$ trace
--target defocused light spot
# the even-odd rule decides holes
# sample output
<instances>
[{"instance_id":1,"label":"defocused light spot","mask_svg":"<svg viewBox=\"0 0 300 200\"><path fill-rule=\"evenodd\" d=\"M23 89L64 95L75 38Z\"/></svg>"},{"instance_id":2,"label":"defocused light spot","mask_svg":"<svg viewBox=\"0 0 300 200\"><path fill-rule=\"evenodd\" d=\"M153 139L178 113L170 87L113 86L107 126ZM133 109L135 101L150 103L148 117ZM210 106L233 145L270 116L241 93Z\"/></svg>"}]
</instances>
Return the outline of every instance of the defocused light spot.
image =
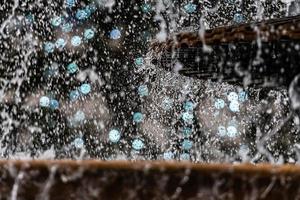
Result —
<instances>
[{"instance_id":1,"label":"defocused light spot","mask_svg":"<svg viewBox=\"0 0 300 200\"><path fill-rule=\"evenodd\" d=\"M84 144L84 142L82 138L76 138L74 141L74 146L79 149L83 148Z\"/></svg>"},{"instance_id":2,"label":"defocused light spot","mask_svg":"<svg viewBox=\"0 0 300 200\"><path fill-rule=\"evenodd\" d=\"M62 22L62 17L58 16L55 17L51 19L51 24L56 27L60 26L60 25Z\"/></svg>"},{"instance_id":3,"label":"defocused light spot","mask_svg":"<svg viewBox=\"0 0 300 200\"><path fill-rule=\"evenodd\" d=\"M121 135L119 131L115 129L112 129L109 133L109 140L114 143L117 143L120 139Z\"/></svg>"},{"instance_id":4,"label":"defocused light spot","mask_svg":"<svg viewBox=\"0 0 300 200\"><path fill-rule=\"evenodd\" d=\"M51 42L46 42L44 45L44 51L47 53L53 53L55 48L55 45Z\"/></svg>"},{"instance_id":5,"label":"defocused light spot","mask_svg":"<svg viewBox=\"0 0 300 200\"><path fill-rule=\"evenodd\" d=\"M73 101L77 100L80 96L80 94L78 90L74 90L70 92L69 96L71 101Z\"/></svg>"},{"instance_id":6,"label":"defocused light spot","mask_svg":"<svg viewBox=\"0 0 300 200\"><path fill-rule=\"evenodd\" d=\"M216 109L223 109L225 106L225 101L222 99L216 99L214 105Z\"/></svg>"},{"instance_id":7,"label":"defocused light spot","mask_svg":"<svg viewBox=\"0 0 300 200\"><path fill-rule=\"evenodd\" d=\"M116 28L117 29L113 29L110 33L110 38L114 40L120 39L121 38L121 34L120 30Z\"/></svg>"},{"instance_id":8,"label":"defocused light spot","mask_svg":"<svg viewBox=\"0 0 300 200\"><path fill-rule=\"evenodd\" d=\"M73 25L72 23L68 22L67 23L63 23L61 27L63 32L67 33L72 31Z\"/></svg>"},{"instance_id":9,"label":"defocused light spot","mask_svg":"<svg viewBox=\"0 0 300 200\"><path fill-rule=\"evenodd\" d=\"M239 102L237 101L234 101L230 102L230 103L229 107L232 112L239 112Z\"/></svg>"},{"instance_id":10,"label":"defocused light spot","mask_svg":"<svg viewBox=\"0 0 300 200\"><path fill-rule=\"evenodd\" d=\"M77 11L75 17L79 20L83 20L87 19L89 15L86 11L87 10L81 9Z\"/></svg>"},{"instance_id":11,"label":"defocused light spot","mask_svg":"<svg viewBox=\"0 0 300 200\"><path fill-rule=\"evenodd\" d=\"M242 91L238 93L240 94L238 96L240 97L238 98L240 102L244 102L248 100L248 93L246 91Z\"/></svg>"},{"instance_id":12,"label":"defocused light spot","mask_svg":"<svg viewBox=\"0 0 300 200\"><path fill-rule=\"evenodd\" d=\"M42 96L39 101L39 105L42 107L49 107L50 103L50 101L49 97L45 96Z\"/></svg>"},{"instance_id":13,"label":"defocused light spot","mask_svg":"<svg viewBox=\"0 0 300 200\"><path fill-rule=\"evenodd\" d=\"M219 125L217 134L222 137L226 136L226 128L224 126L220 126Z\"/></svg>"},{"instance_id":14,"label":"defocused light spot","mask_svg":"<svg viewBox=\"0 0 300 200\"><path fill-rule=\"evenodd\" d=\"M78 66L75 62L71 62L73 63L68 64L67 69L68 73L72 74L76 72L78 70Z\"/></svg>"},{"instance_id":15,"label":"defocused light spot","mask_svg":"<svg viewBox=\"0 0 300 200\"><path fill-rule=\"evenodd\" d=\"M56 48L60 49L64 48L67 42L62 38L59 38L56 42L55 44Z\"/></svg>"},{"instance_id":16,"label":"defocused light spot","mask_svg":"<svg viewBox=\"0 0 300 200\"><path fill-rule=\"evenodd\" d=\"M136 66L140 66L143 65L144 61L145 60L141 57L139 57L134 60L136 61L134 61Z\"/></svg>"},{"instance_id":17,"label":"defocused light spot","mask_svg":"<svg viewBox=\"0 0 300 200\"><path fill-rule=\"evenodd\" d=\"M184 127L182 131L184 137L189 137L192 133L192 129L188 127Z\"/></svg>"},{"instance_id":18,"label":"defocused light spot","mask_svg":"<svg viewBox=\"0 0 300 200\"><path fill-rule=\"evenodd\" d=\"M80 91L81 93L86 95L87 94L91 91L91 85L87 83L83 84L80 86Z\"/></svg>"},{"instance_id":19,"label":"defocused light spot","mask_svg":"<svg viewBox=\"0 0 300 200\"><path fill-rule=\"evenodd\" d=\"M151 10L151 4L146 3L142 5L141 8L144 13L149 13Z\"/></svg>"},{"instance_id":20,"label":"defocused light spot","mask_svg":"<svg viewBox=\"0 0 300 200\"><path fill-rule=\"evenodd\" d=\"M71 44L76 47L77 46L79 46L81 44L82 40L80 36L73 36L71 40Z\"/></svg>"},{"instance_id":21,"label":"defocused light spot","mask_svg":"<svg viewBox=\"0 0 300 200\"><path fill-rule=\"evenodd\" d=\"M194 103L190 101L186 101L188 102L185 102L184 106L184 110L187 111L193 111L194 107Z\"/></svg>"},{"instance_id":22,"label":"defocused light spot","mask_svg":"<svg viewBox=\"0 0 300 200\"><path fill-rule=\"evenodd\" d=\"M91 29L85 29L84 34L84 38L88 40L93 38L95 34L93 30Z\"/></svg>"},{"instance_id":23,"label":"defocused light spot","mask_svg":"<svg viewBox=\"0 0 300 200\"><path fill-rule=\"evenodd\" d=\"M233 21L236 23L243 23L244 21L244 16L240 13L236 13L234 16Z\"/></svg>"},{"instance_id":24,"label":"defocused light spot","mask_svg":"<svg viewBox=\"0 0 300 200\"><path fill-rule=\"evenodd\" d=\"M82 111L80 110L76 112L74 116L74 120L77 122L83 122L85 119L85 113Z\"/></svg>"},{"instance_id":25,"label":"defocused light spot","mask_svg":"<svg viewBox=\"0 0 300 200\"><path fill-rule=\"evenodd\" d=\"M184 122L191 124L193 122L194 116L193 114L188 112L184 112L182 115L182 118Z\"/></svg>"},{"instance_id":26,"label":"defocused light spot","mask_svg":"<svg viewBox=\"0 0 300 200\"><path fill-rule=\"evenodd\" d=\"M141 85L140 87L139 85L138 92L139 96L144 97L144 96L148 96L149 95L149 91L147 86L145 85Z\"/></svg>"},{"instance_id":27,"label":"defocused light spot","mask_svg":"<svg viewBox=\"0 0 300 200\"><path fill-rule=\"evenodd\" d=\"M190 150L192 147L193 146L193 142L190 140L184 139L182 143L182 149L186 150Z\"/></svg>"},{"instance_id":28,"label":"defocused light spot","mask_svg":"<svg viewBox=\"0 0 300 200\"><path fill-rule=\"evenodd\" d=\"M59 102L55 99L51 99L50 102L50 108L53 110L55 110L59 108Z\"/></svg>"},{"instance_id":29,"label":"defocused light spot","mask_svg":"<svg viewBox=\"0 0 300 200\"><path fill-rule=\"evenodd\" d=\"M137 123L139 123L143 121L144 117L142 113L141 112L138 112L134 113L133 117L133 121Z\"/></svg>"},{"instance_id":30,"label":"defocused light spot","mask_svg":"<svg viewBox=\"0 0 300 200\"><path fill-rule=\"evenodd\" d=\"M164 152L163 157L164 160L173 160L174 158L174 153L170 152Z\"/></svg>"},{"instance_id":31,"label":"defocused light spot","mask_svg":"<svg viewBox=\"0 0 300 200\"><path fill-rule=\"evenodd\" d=\"M181 155L180 153L180 160L182 161L186 161L190 160L190 154L186 153L182 153Z\"/></svg>"},{"instance_id":32,"label":"defocused light spot","mask_svg":"<svg viewBox=\"0 0 300 200\"><path fill-rule=\"evenodd\" d=\"M132 143L132 148L135 150L142 150L140 149L144 148L144 144L142 140L138 139L135 139Z\"/></svg>"},{"instance_id":33,"label":"defocused light spot","mask_svg":"<svg viewBox=\"0 0 300 200\"><path fill-rule=\"evenodd\" d=\"M192 3L189 3L185 5L184 8L185 11L190 14L195 12L197 8L197 5Z\"/></svg>"},{"instance_id":34,"label":"defocused light spot","mask_svg":"<svg viewBox=\"0 0 300 200\"><path fill-rule=\"evenodd\" d=\"M76 4L76 0L66 0L65 3L67 7L74 7Z\"/></svg>"},{"instance_id":35,"label":"defocused light spot","mask_svg":"<svg viewBox=\"0 0 300 200\"><path fill-rule=\"evenodd\" d=\"M168 98L165 98L163 99L161 107L166 111L168 111L172 109L173 107L173 100L167 97Z\"/></svg>"},{"instance_id":36,"label":"defocused light spot","mask_svg":"<svg viewBox=\"0 0 300 200\"><path fill-rule=\"evenodd\" d=\"M229 101L237 101L238 99L238 94L235 92L230 92L227 97Z\"/></svg>"},{"instance_id":37,"label":"defocused light spot","mask_svg":"<svg viewBox=\"0 0 300 200\"><path fill-rule=\"evenodd\" d=\"M238 132L236 127L232 126L228 126L227 129L227 135L230 137L236 137L236 136Z\"/></svg>"}]
</instances>

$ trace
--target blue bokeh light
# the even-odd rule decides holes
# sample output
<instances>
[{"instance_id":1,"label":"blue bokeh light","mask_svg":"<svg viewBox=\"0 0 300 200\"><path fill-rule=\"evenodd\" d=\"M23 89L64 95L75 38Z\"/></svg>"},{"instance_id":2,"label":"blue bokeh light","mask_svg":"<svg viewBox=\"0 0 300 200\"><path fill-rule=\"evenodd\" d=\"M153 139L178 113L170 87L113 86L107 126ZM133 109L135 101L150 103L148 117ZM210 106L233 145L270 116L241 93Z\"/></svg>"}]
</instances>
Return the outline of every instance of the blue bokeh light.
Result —
<instances>
[{"instance_id":1,"label":"blue bokeh light","mask_svg":"<svg viewBox=\"0 0 300 200\"><path fill-rule=\"evenodd\" d=\"M144 144L142 140L138 139L134 139L134 141L132 143L132 147L133 149L138 151L144 148Z\"/></svg>"},{"instance_id":2,"label":"blue bokeh light","mask_svg":"<svg viewBox=\"0 0 300 200\"><path fill-rule=\"evenodd\" d=\"M222 137L226 136L227 132L225 127L224 126L220 126L219 125L217 134Z\"/></svg>"},{"instance_id":3,"label":"blue bokeh light","mask_svg":"<svg viewBox=\"0 0 300 200\"><path fill-rule=\"evenodd\" d=\"M243 23L245 21L244 16L240 13L235 13L233 19L234 22L237 23Z\"/></svg>"},{"instance_id":4,"label":"blue bokeh light","mask_svg":"<svg viewBox=\"0 0 300 200\"><path fill-rule=\"evenodd\" d=\"M73 27L73 24L69 22L65 22L67 23L63 23L61 27L63 32L67 33L72 31Z\"/></svg>"},{"instance_id":5,"label":"blue bokeh light","mask_svg":"<svg viewBox=\"0 0 300 200\"><path fill-rule=\"evenodd\" d=\"M79 110L75 113L74 118L75 122L83 122L85 119L85 113L83 111Z\"/></svg>"},{"instance_id":6,"label":"blue bokeh light","mask_svg":"<svg viewBox=\"0 0 300 200\"><path fill-rule=\"evenodd\" d=\"M59 102L55 99L51 99L50 102L50 108L53 110L59 109Z\"/></svg>"},{"instance_id":7,"label":"blue bokeh light","mask_svg":"<svg viewBox=\"0 0 300 200\"><path fill-rule=\"evenodd\" d=\"M174 158L174 153L172 152L164 152L163 155L163 159L166 160L173 160Z\"/></svg>"},{"instance_id":8,"label":"blue bokeh light","mask_svg":"<svg viewBox=\"0 0 300 200\"><path fill-rule=\"evenodd\" d=\"M62 38L59 38L55 43L56 48L60 49L64 48L67 42Z\"/></svg>"},{"instance_id":9,"label":"blue bokeh light","mask_svg":"<svg viewBox=\"0 0 300 200\"><path fill-rule=\"evenodd\" d=\"M55 45L51 42L46 42L44 45L44 51L47 53L53 53L55 49Z\"/></svg>"},{"instance_id":10,"label":"blue bokeh light","mask_svg":"<svg viewBox=\"0 0 300 200\"><path fill-rule=\"evenodd\" d=\"M143 65L144 61L143 57L140 57L136 58L134 62L136 66L140 66Z\"/></svg>"},{"instance_id":11,"label":"blue bokeh light","mask_svg":"<svg viewBox=\"0 0 300 200\"><path fill-rule=\"evenodd\" d=\"M80 96L80 94L78 90L72 90L69 95L70 100L73 101L77 100Z\"/></svg>"},{"instance_id":12,"label":"blue bokeh light","mask_svg":"<svg viewBox=\"0 0 300 200\"><path fill-rule=\"evenodd\" d=\"M121 37L121 31L118 29L117 28L113 29L110 33L110 38L114 40L120 39Z\"/></svg>"},{"instance_id":13,"label":"blue bokeh light","mask_svg":"<svg viewBox=\"0 0 300 200\"><path fill-rule=\"evenodd\" d=\"M184 127L182 131L183 136L185 137L189 137L192 133L192 128L186 127Z\"/></svg>"},{"instance_id":14,"label":"blue bokeh light","mask_svg":"<svg viewBox=\"0 0 300 200\"><path fill-rule=\"evenodd\" d=\"M192 101L188 101L184 103L184 110L187 111L193 111L195 105L194 104Z\"/></svg>"},{"instance_id":15,"label":"blue bokeh light","mask_svg":"<svg viewBox=\"0 0 300 200\"><path fill-rule=\"evenodd\" d=\"M88 12L84 9L81 9L77 11L75 17L79 20L84 20L88 18L89 17L89 13L86 13Z\"/></svg>"},{"instance_id":16,"label":"blue bokeh light","mask_svg":"<svg viewBox=\"0 0 300 200\"><path fill-rule=\"evenodd\" d=\"M85 95L89 93L90 93L91 89L91 85L87 83L83 84L80 86L80 92Z\"/></svg>"},{"instance_id":17,"label":"blue bokeh light","mask_svg":"<svg viewBox=\"0 0 300 200\"><path fill-rule=\"evenodd\" d=\"M74 146L79 149L83 148L84 146L84 142L82 138L76 138L74 141Z\"/></svg>"},{"instance_id":18,"label":"blue bokeh light","mask_svg":"<svg viewBox=\"0 0 300 200\"><path fill-rule=\"evenodd\" d=\"M60 27L60 23L61 24L63 20L62 21L62 17L58 16L54 17L51 19L51 21L52 26L58 27L59 25Z\"/></svg>"},{"instance_id":19,"label":"blue bokeh light","mask_svg":"<svg viewBox=\"0 0 300 200\"><path fill-rule=\"evenodd\" d=\"M188 112L184 112L182 115L182 118L184 122L191 124L193 122L194 116L193 114Z\"/></svg>"},{"instance_id":20,"label":"blue bokeh light","mask_svg":"<svg viewBox=\"0 0 300 200\"><path fill-rule=\"evenodd\" d=\"M146 85L142 85L138 87L138 93L140 97L148 96L149 95L149 91L147 86Z\"/></svg>"},{"instance_id":21,"label":"blue bokeh light","mask_svg":"<svg viewBox=\"0 0 300 200\"><path fill-rule=\"evenodd\" d=\"M230 92L227 97L229 99L227 100L231 102L232 101L237 101L238 99L238 94L235 92Z\"/></svg>"},{"instance_id":22,"label":"blue bokeh light","mask_svg":"<svg viewBox=\"0 0 300 200\"><path fill-rule=\"evenodd\" d=\"M42 107L49 107L50 105L50 101L49 97L45 96L42 96L39 101L39 105Z\"/></svg>"},{"instance_id":23,"label":"blue bokeh light","mask_svg":"<svg viewBox=\"0 0 300 200\"><path fill-rule=\"evenodd\" d=\"M84 33L84 37L87 41L88 40L93 38L95 34L94 30L90 29L85 29Z\"/></svg>"},{"instance_id":24,"label":"blue bokeh light","mask_svg":"<svg viewBox=\"0 0 300 200\"><path fill-rule=\"evenodd\" d=\"M190 154L186 153L182 153L181 155L180 153L180 160L182 161L186 161L190 160Z\"/></svg>"},{"instance_id":25,"label":"blue bokeh light","mask_svg":"<svg viewBox=\"0 0 300 200\"><path fill-rule=\"evenodd\" d=\"M231 137L232 138L237 136L238 132L237 128L234 126L228 126L227 129L227 133L228 137Z\"/></svg>"},{"instance_id":26,"label":"blue bokeh light","mask_svg":"<svg viewBox=\"0 0 300 200\"><path fill-rule=\"evenodd\" d=\"M152 9L151 4L147 3L146 3L142 5L141 8L144 13L149 13Z\"/></svg>"},{"instance_id":27,"label":"blue bokeh light","mask_svg":"<svg viewBox=\"0 0 300 200\"><path fill-rule=\"evenodd\" d=\"M141 112L138 112L134 113L133 117L133 121L136 123L139 123L143 121L144 117L142 113Z\"/></svg>"},{"instance_id":28,"label":"blue bokeh light","mask_svg":"<svg viewBox=\"0 0 300 200\"><path fill-rule=\"evenodd\" d=\"M167 97L168 98L163 99L161 107L166 111L168 111L172 109L173 107L173 100Z\"/></svg>"},{"instance_id":29,"label":"blue bokeh light","mask_svg":"<svg viewBox=\"0 0 300 200\"><path fill-rule=\"evenodd\" d=\"M240 93L239 91L238 97L239 95L238 99L240 102L244 102L248 100L248 93L245 91L241 91Z\"/></svg>"},{"instance_id":30,"label":"blue bokeh light","mask_svg":"<svg viewBox=\"0 0 300 200\"><path fill-rule=\"evenodd\" d=\"M109 141L113 142L111 143L115 143L119 142L120 138L121 138L121 134L119 130L115 129L111 129L113 130L110 130L109 135Z\"/></svg>"},{"instance_id":31,"label":"blue bokeh light","mask_svg":"<svg viewBox=\"0 0 300 200\"><path fill-rule=\"evenodd\" d=\"M240 111L239 106L239 102L237 101L234 101L230 102L230 103L229 107L232 112L239 112Z\"/></svg>"},{"instance_id":32,"label":"blue bokeh light","mask_svg":"<svg viewBox=\"0 0 300 200\"><path fill-rule=\"evenodd\" d=\"M186 150L190 150L191 149L193 145L193 141L186 139L184 139L182 143L182 149Z\"/></svg>"},{"instance_id":33,"label":"blue bokeh light","mask_svg":"<svg viewBox=\"0 0 300 200\"><path fill-rule=\"evenodd\" d=\"M69 74L74 74L78 69L78 65L74 62L73 62L69 64L68 63L67 70Z\"/></svg>"},{"instance_id":34,"label":"blue bokeh light","mask_svg":"<svg viewBox=\"0 0 300 200\"><path fill-rule=\"evenodd\" d=\"M76 47L80 45L82 41L82 38L79 36L73 36L71 40L71 44Z\"/></svg>"},{"instance_id":35,"label":"blue bokeh light","mask_svg":"<svg viewBox=\"0 0 300 200\"><path fill-rule=\"evenodd\" d=\"M185 12L189 13L190 14L195 12L197 8L197 5L192 3L189 3L185 5L184 8Z\"/></svg>"},{"instance_id":36,"label":"blue bokeh light","mask_svg":"<svg viewBox=\"0 0 300 200\"><path fill-rule=\"evenodd\" d=\"M76 0L67 0L65 1L66 7L74 7L76 4Z\"/></svg>"},{"instance_id":37,"label":"blue bokeh light","mask_svg":"<svg viewBox=\"0 0 300 200\"><path fill-rule=\"evenodd\" d=\"M225 106L225 101L222 99L216 99L214 105L216 109L223 109Z\"/></svg>"}]
</instances>

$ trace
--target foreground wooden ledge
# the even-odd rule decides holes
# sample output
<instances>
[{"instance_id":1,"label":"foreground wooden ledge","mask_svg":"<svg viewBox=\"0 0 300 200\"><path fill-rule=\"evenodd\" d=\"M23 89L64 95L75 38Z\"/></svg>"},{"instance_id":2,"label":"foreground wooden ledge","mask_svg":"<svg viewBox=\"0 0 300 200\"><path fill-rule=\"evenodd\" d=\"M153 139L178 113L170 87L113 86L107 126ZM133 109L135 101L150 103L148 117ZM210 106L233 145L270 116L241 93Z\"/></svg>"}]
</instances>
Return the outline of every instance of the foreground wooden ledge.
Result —
<instances>
[{"instance_id":1,"label":"foreground wooden ledge","mask_svg":"<svg viewBox=\"0 0 300 200\"><path fill-rule=\"evenodd\" d=\"M107 162L90 160L82 161L60 160L61 161L36 160L34 161L0 161L0 199L62 199L66 200L71 199L178 199L266 199L274 200L281 199L295 199L300 198L300 166L288 165L277 166L267 165L254 165L246 164L240 165L218 164L198 164L171 162L141 162L111 161Z\"/></svg>"}]
</instances>

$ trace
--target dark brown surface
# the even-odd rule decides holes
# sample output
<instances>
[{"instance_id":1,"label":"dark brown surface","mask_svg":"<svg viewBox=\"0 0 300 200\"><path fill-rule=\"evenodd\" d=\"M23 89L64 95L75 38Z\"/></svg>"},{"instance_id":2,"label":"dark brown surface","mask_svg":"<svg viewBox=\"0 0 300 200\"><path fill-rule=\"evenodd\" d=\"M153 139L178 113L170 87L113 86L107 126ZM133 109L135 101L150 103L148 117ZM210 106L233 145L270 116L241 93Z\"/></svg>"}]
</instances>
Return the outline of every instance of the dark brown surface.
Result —
<instances>
[{"instance_id":1,"label":"dark brown surface","mask_svg":"<svg viewBox=\"0 0 300 200\"><path fill-rule=\"evenodd\" d=\"M49 190L49 199L163 199L270 199L274 200L281 199L295 199L299 196L300 178L300 167L286 165L282 166L260 165L213 165L185 163L145 162L128 162L124 161L114 162L88 161L1 161L0 182L0 189L1 199L9 199L13 194L13 188L17 189L17 199L34 199L41 197L40 199L46 199ZM49 169L55 173L49 173Z\"/></svg>"}]
</instances>

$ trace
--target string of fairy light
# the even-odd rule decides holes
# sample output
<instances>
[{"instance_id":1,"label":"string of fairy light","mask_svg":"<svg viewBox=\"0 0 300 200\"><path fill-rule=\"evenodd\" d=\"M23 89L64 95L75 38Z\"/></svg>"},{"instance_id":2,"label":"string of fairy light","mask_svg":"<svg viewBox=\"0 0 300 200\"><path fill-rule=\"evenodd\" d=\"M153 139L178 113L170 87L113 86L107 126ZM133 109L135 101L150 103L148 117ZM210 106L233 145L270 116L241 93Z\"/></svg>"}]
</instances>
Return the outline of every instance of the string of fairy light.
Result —
<instances>
[{"instance_id":1,"label":"string of fairy light","mask_svg":"<svg viewBox=\"0 0 300 200\"><path fill-rule=\"evenodd\" d=\"M53 16L50 22L53 29L59 29L65 34L53 41L45 41L43 44L43 49L46 55L53 53L57 50L61 51L69 44L74 48L81 46L84 43L88 43L94 38L97 33L96 29L92 27L86 27L81 33L71 34L78 22L83 23L89 19L98 8L93 2L85 6L77 9L73 17L73 21L61 16ZM183 139L180 145L182 151L179 156L179 160L191 160L190 153L195 143L191 138L193 131L193 125L195 118L194 112L197 103L187 99L182 105L183 109L180 115L183 122L179 130ZM227 100L220 98L215 98L214 109L218 110L227 109L234 113L239 113L240 104L248 100L248 95L246 91L240 91L239 93L235 92L229 92L227 96ZM81 85L69 91L69 97L70 102L74 102L83 97L91 93L93 90L91 83L82 83ZM236 124L229 125L223 124L218 127L217 134L221 137L234 137L238 135L238 129ZM54 110L60 108L60 102L56 99L50 96L45 95L40 97L39 102L40 107L47 108ZM84 122L85 118L85 114L82 110L78 110L75 114L68 119L70 127L76 127ZM116 127L111 129L108 134L108 140L114 144L118 144L123 136L120 128ZM80 69L79 64L75 60L65 65L66 73L70 76L75 76ZM131 146L134 151L139 151L146 147L142 138L137 137L132 139ZM146 84L137 85L137 94L141 99L150 95L150 89ZM147 116L139 110L132 114L132 120L134 124L142 124ZM198 6L190 1L183 6L183 11L190 15L198 11ZM109 36L109 40L117 40L121 38L122 32L117 26L110 31ZM165 98L162 102L162 108L167 111L173 107L174 101L170 98ZM144 3L140 8L142 12L147 13L155 12L152 3ZM168 150L162 154L163 159L169 160L175 158L175 151ZM84 141L80 135L72 143L79 149L84 148ZM144 66L145 62L143 56L137 56L133 62L136 67ZM244 22L244 16L238 11L233 18L234 23L240 23ZM74 7L79 3L75 0L65 0L66 9ZM50 67L44 72L48 76L55 74L55 67ZM26 17L29 20L35 20L32 15ZM235 1L230 0L229 4Z\"/></svg>"}]
</instances>

